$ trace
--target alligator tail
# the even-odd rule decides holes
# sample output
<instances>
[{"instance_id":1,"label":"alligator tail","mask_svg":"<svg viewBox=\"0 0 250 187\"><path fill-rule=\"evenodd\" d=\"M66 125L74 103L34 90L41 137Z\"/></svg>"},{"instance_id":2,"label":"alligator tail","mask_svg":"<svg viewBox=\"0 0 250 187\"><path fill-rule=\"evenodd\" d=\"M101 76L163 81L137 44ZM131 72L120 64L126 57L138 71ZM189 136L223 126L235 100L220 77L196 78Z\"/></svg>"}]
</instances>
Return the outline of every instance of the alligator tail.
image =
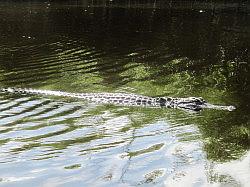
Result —
<instances>
[{"instance_id":1,"label":"alligator tail","mask_svg":"<svg viewBox=\"0 0 250 187\"><path fill-rule=\"evenodd\" d=\"M12 93L27 94L43 95L58 96L69 97L73 97L80 98L80 94L64 92L60 91L41 90L37 89L38 90L33 89L21 88L2 88L1 87L0 92L8 93Z\"/></svg>"}]
</instances>

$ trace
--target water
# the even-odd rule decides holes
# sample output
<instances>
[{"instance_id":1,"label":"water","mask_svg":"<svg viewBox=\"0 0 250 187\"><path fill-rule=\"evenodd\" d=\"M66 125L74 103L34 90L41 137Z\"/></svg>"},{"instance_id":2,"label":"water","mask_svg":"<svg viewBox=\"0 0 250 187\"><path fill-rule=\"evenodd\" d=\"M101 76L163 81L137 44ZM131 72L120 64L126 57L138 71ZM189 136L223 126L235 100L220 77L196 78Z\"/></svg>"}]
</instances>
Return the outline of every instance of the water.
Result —
<instances>
[{"instance_id":1,"label":"water","mask_svg":"<svg viewBox=\"0 0 250 187\"><path fill-rule=\"evenodd\" d=\"M0 186L153 186L206 186L210 185L247 186L250 182L249 123L250 125L249 110L250 93L249 86L249 13L205 10L176 9L156 8L153 3L146 6L129 6L125 5L109 7L102 4L95 6L73 3L6 3L0 4L0 87L16 87L73 92L121 92L134 93L152 96L201 96L211 103L223 105L235 105L237 109L233 112L207 109L196 114L175 109L163 109L115 106L89 103L82 100L63 97L37 96L0 93Z\"/></svg>"}]
</instances>

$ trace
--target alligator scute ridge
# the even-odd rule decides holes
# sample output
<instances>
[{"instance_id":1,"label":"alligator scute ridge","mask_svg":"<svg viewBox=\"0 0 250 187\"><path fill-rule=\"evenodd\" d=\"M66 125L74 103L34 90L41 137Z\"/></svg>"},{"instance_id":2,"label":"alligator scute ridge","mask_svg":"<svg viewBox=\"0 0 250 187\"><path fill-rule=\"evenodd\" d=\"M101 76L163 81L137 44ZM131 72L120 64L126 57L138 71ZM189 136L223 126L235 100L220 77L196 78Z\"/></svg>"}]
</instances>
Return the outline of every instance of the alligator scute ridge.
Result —
<instances>
[{"instance_id":1,"label":"alligator scute ridge","mask_svg":"<svg viewBox=\"0 0 250 187\"><path fill-rule=\"evenodd\" d=\"M207 108L214 109L233 111L236 108L233 106L226 106L214 105L206 102L203 98L199 97L188 97L184 98L176 97L152 97L134 94L128 93L74 93L58 91L44 90L25 88L1 88L0 90L1 92L14 93L28 94L45 95L58 96L78 98L97 103L110 104L120 105L127 106L142 106L153 107L177 108L189 110L194 111L199 111L202 109Z\"/></svg>"}]
</instances>

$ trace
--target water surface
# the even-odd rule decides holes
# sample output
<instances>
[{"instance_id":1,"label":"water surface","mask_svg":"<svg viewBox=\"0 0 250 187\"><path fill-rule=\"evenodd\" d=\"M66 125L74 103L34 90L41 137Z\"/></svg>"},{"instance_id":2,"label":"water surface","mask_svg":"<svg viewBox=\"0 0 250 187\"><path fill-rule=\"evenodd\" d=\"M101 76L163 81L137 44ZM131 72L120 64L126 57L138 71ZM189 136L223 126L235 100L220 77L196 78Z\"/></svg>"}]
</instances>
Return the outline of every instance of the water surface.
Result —
<instances>
[{"instance_id":1,"label":"water surface","mask_svg":"<svg viewBox=\"0 0 250 187\"><path fill-rule=\"evenodd\" d=\"M134 93L152 96L199 96L211 103L225 105L235 105L238 109L232 112L215 110L207 110L197 113L192 113L175 109L160 109L133 107L126 107L88 103L79 99L42 96L20 95L0 93L0 186L95 186L173 186L180 185L201 186L214 185L247 186L250 177L249 164L250 159L249 148L250 143L249 134L249 103L250 99L249 80L249 24L249 13L221 11L155 8L153 4L147 7L115 6L97 6L69 3L60 4L52 3L12 3L0 4L0 87L17 87L74 92L121 92Z\"/></svg>"}]
</instances>

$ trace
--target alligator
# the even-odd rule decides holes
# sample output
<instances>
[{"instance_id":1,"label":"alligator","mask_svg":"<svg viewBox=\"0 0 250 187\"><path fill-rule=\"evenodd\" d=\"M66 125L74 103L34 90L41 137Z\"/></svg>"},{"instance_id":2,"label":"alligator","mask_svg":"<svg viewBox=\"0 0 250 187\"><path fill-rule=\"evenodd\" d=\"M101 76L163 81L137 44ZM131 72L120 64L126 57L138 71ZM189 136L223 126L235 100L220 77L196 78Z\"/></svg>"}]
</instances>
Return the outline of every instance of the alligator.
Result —
<instances>
[{"instance_id":1,"label":"alligator","mask_svg":"<svg viewBox=\"0 0 250 187\"><path fill-rule=\"evenodd\" d=\"M19 88L1 88L0 92L9 93L29 94L42 95L46 95L57 96L77 98L83 99L88 101L97 103L110 104L126 106L141 106L161 108L177 108L194 111L199 111L205 108L224 110L232 111L236 108L233 106L226 106L214 105L207 102L201 97L188 97L184 98L176 97L152 97L134 94L128 93L74 93L58 91L44 90L35 89Z\"/></svg>"}]
</instances>

